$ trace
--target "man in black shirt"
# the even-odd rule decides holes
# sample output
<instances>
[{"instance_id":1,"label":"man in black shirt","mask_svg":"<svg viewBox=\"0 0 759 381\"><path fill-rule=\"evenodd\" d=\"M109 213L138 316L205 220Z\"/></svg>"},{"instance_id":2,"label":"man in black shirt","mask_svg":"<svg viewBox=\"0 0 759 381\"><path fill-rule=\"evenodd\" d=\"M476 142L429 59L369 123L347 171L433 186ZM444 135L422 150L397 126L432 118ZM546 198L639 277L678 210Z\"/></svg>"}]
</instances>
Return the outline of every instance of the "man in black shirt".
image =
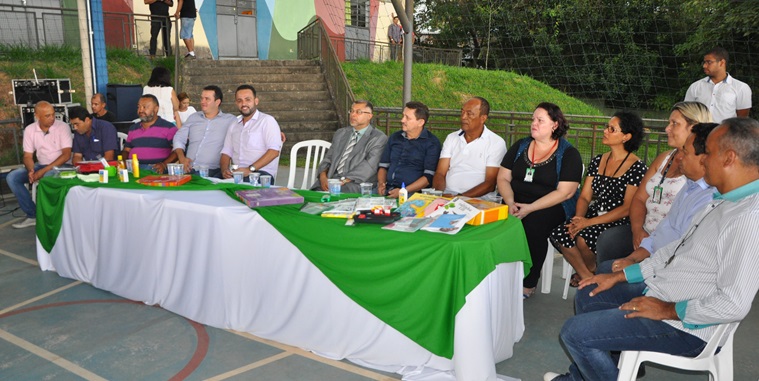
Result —
<instances>
[{"instance_id":1,"label":"man in black shirt","mask_svg":"<svg viewBox=\"0 0 759 381\"><path fill-rule=\"evenodd\" d=\"M116 115L112 112L106 109L106 98L103 94L99 93L95 93L91 100L91 106L92 112L91 117L97 119L104 120L110 123L113 123L117 121Z\"/></svg>"},{"instance_id":2,"label":"man in black shirt","mask_svg":"<svg viewBox=\"0 0 759 381\"><path fill-rule=\"evenodd\" d=\"M155 56L157 48L157 39L159 32L163 31L162 34L163 49L166 56L172 55L170 43L171 25L169 18L169 9L173 4L173 0L144 0L145 4L149 5L151 16L151 36L149 50L150 57L152 60Z\"/></svg>"}]
</instances>

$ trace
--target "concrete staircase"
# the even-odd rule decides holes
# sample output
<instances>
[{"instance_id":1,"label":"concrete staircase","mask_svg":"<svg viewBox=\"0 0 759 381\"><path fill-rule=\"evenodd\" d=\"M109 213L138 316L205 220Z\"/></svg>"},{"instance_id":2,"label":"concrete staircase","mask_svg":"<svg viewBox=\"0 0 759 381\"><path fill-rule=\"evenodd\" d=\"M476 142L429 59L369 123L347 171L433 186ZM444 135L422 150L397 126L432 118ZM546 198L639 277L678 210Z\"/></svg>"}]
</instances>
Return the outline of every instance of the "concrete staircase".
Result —
<instances>
[{"instance_id":1,"label":"concrete staircase","mask_svg":"<svg viewBox=\"0 0 759 381\"><path fill-rule=\"evenodd\" d=\"M187 60L182 63L181 75L182 91L187 92L194 107L200 111L199 98L203 87L214 84L220 87L224 93L221 109L225 112L239 115L234 98L234 91L240 84L250 84L255 87L260 101L258 109L273 116L287 136L287 140L281 156L289 155L290 146L300 141L312 139L321 139L330 141L339 124L334 105L329 93L326 81L317 62L309 60Z\"/></svg>"}]
</instances>

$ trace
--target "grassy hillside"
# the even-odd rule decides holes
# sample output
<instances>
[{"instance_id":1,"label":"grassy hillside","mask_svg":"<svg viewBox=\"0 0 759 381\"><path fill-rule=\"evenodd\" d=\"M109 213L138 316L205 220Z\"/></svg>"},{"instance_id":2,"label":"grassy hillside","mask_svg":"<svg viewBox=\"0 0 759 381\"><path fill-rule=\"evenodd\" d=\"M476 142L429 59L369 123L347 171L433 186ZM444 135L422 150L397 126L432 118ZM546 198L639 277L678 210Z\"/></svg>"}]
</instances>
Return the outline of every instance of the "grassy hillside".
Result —
<instances>
[{"instance_id":1,"label":"grassy hillside","mask_svg":"<svg viewBox=\"0 0 759 381\"><path fill-rule=\"evenodd\" d=\"M32 69L36 69L38 79L49 78L69 78L75 92L72 97L74 102L86 105L83 77L81 53L78 48L64 47L47 47L37 50L30 50L26 48L16 47L0 46L0 120L19 118L19 108L13 102L11 79L26 79L35 78ZM165 66L173 71L174 67L174 59L158 59L152 62L127 50L107 49L109 83L122 84L146 84L153 68L157 65ZM8 130L0 130L0 165L16 164L16 155L13 145L13 134Z\"/></svg>"},{"instance_id":2,"label":"grassy hillside","mask_svg":"<svg viewBox=\"0 0 759 381\"><path fill-rule=\"evenodd\" d=\"M0 120L18 118L18 107L14 105L13 96L7 93L12 92L11 79L24 79L35 78L32 69L36 69L38 78L70 78L72 87L76 91L73 95L73 101L85 105L81 53L78 48L64 47L47 47L36 50L31 50L19 47L0 46ZM149 78L152 70L157 64L174 70L174 59L158 59L152 62L143 57L138 56L129 50L107 49L109 83L122 84L145 84Z\"/></svg>"},{"instance_id":3,"label":"grassy hillside","mask_svg":"<svg viewBox=\"0 0 759 381\"><path fill-rule=\"evenodd\" d=\"M558 104L566 114L603 115L599 110L531 78L510 72L500 71L489 71L432 64L414 64L413 71L412 99L423 102L432 108L459 109L464 101L474 96L482 96L491 103L491 109L497 111L519 111L532 112L537 104L546 101ZM376 106L387 107L402 107L403 75L402 62L373 63L368 61L357 61L342 64L356 98L371 100Z\"/></svg>"},{"instance_id":4,"label":"grassy hillside","mask_svg":"<svg viewBox=\"0 0 759 381\"><path fill-rule=\"evenodd\" d=\"M433 108L459 109L464 100L476 95L482 96L489 100L494 110L531 112L539 102L548 101L558 104L567 114L602 115L599 110L531 78L508 72L479 70L428 64L415 64L413 76L413 99L421 101ZM73 101L85 105L80 50L69 47L47 47L37 50L15 47L0 46L0 120L19 118L19 108L13 103L11 79L33 78L32 69L36 69L38 78L70 78L72 86L76 91L73 95ZM344 63L346 74L357 97L370 100L377 106L400 107L402 102L403 68L400 62L389 62L377 64L366 61ZM173 58L151 61L128 50L107 49L109 83L124 84L146 84L153 67L159 65L175 70ZM0 133L0 166L16 162L12 133Z\"/></svg>"}]
</instances>

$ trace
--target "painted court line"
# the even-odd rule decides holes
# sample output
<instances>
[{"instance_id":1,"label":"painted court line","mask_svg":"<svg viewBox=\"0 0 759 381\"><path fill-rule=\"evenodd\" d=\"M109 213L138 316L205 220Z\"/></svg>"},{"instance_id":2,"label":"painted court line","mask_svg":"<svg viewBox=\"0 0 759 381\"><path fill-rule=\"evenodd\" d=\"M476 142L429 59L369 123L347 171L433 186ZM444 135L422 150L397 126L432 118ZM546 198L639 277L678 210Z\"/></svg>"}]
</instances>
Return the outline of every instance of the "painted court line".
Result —
<instances>
[{"instance_id":1,"label":"painted court line","mask_svg":"<svg viewBox=\"0 0 759 381\"><path fill-rule=\"evenodd\" d=\"M24 301L15 305L6 308L0 311L0 315L13 311L19 308L24 306L35 302L60 292L64 291L77 285L82 284L82 281L74 281L66 285L33 298Z\"/></svg>"},{"instance_id":2,"label":"painted court line","mask_svg":"<svg viewBox=\"0 0 759 381\"><path fill-rule=\"evenodd\" d=\"M232 330L226 330L229 332L258 342L304 357L317 361L330 366L378 381L387 381L398 380L399 378L390 377L356 366L339 361L326 358L305 350L273 341L257 337L249 333Z\"/></svg>"},{"instance_id":3,"label":"painted court line","mask_svg":"<svg viewBox=\"0 0 759 381\"><path fill-rule=\"evenodd\" d=\"M245 372L262 366L279 360L293 355L293 353L283 352L276 355L263 359L242 367L229 371L211 378L206 379L206 381L219 381L227 379L241 374Z\"/></svg>"},{"instance_id":4,"label":"painted court line","mask_svg":"<svg viewBox=\"0 0 759 381\"><path fill-rule=\"evenodd\" d=\"M24 349L31 353L49 361L58 366L87 380L94 381L106 381L107 379L85 369L57 355L31 343L16 336L4 330L0 330L0 338L8 342Z\"/></svg>"},{"instance_id":5,"label":"painted court line","mask_svg":"<svg viewBox=\"0 0 759 381\"><path fill-rule=\"evenodd\" d=\"M17 218L11 219L11 220L4 223L0 224L0 228L4 228L14 223L20 222L24 220L23 216L22 218Z\"/></svg>"},{"instance_id":6,"label":"painted court line","mask_svg":"<svg viewBox=\"0 0 759 381\"><path fill-rule=\"evenodd\" d=\"M0 249L0 254L2 254L17 260L36 266L39 266L39 263L35 260L29 259L10 252Z\"/></svg>"}]
</instances>

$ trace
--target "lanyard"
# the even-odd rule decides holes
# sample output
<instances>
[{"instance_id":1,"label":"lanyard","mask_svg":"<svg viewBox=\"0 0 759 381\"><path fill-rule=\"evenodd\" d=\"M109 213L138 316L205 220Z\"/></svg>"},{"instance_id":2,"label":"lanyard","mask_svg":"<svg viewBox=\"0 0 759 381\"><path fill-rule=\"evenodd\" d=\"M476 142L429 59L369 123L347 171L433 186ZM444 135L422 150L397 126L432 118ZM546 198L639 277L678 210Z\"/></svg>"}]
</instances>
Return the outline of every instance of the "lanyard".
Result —
<instances>
[{"instance_id":1,"label":"lanyard","mask_svg":"<svg viewBox=\"0 0 759 381\"><path fill-rule=\"evenodd\" d=\"M665 263L665 268L674 260L678 250L683 247L687 240L691 238L699 227L708 216L718 207L724 203L724 199L718 203L711 205L711 209L695 224L691 226L689 230L684 236L679 243L675 249L673 253Z\"/></svg>"},{"instance_id":2,"label":"lanyard","mask_svg":"<svg viewBox=\"0 0 759 381\"><path fill-rule=\"evenodd\" d=\"M675 149L671 154L667 165L663 173L662 172L662 177L658 185L660 188L664 181L668 172L677 153L677 149Z\"/></svg>"},{"instance_id":3,"label":"lanyard","mask_svg":"<svg viewBox=\"0 0 759 381\"><path fill-rule=\"evenodd\" d=\"M548 151L547 154L540 158L539 158L538 162L539 161L545 160L548 156L549 157L553 150L557 145L558 144L558 140L557 138L552 146ZM533 168L535 164L535 153L537 150L537 144L534 140L535 143L532 155L530 168Z\"/></svg>"},{"instance_id":4,"label":"lanyard","mask_svg":"<svg viewBox=\"0 0 759 381\"><path fill-rule=\"evenodd\" d=\"M535 153L537 150L537 143L533 140L535 144L533 148L532 158L530 160L530 167L526 169L525 177L524 178L524 182L532 183L535 171L534 167L535 163ZM545 156L541 157L538 161L544 160L550 156L553 150L558 144L558 140L559 139L555 140L553 145L548 151ZM524 154L527 155L527 153Z\"/></svg>"},{"instance_id":5,"label":"lanyard","mask_svg":"<svg viewBox=\"0 0 759 381\"><path fill-rule=\"evenodd\" d=\"M630 154L630 152L629 151L623 160L611 176L609 176L613 178L621 168L623 166ZM608 156L606 161L605 166L603 173L603 176L606 177L606 172L610 158L611 158L611 151ZM605 183L606 179L604 179Z\"/></svg>"}]
</instances>

